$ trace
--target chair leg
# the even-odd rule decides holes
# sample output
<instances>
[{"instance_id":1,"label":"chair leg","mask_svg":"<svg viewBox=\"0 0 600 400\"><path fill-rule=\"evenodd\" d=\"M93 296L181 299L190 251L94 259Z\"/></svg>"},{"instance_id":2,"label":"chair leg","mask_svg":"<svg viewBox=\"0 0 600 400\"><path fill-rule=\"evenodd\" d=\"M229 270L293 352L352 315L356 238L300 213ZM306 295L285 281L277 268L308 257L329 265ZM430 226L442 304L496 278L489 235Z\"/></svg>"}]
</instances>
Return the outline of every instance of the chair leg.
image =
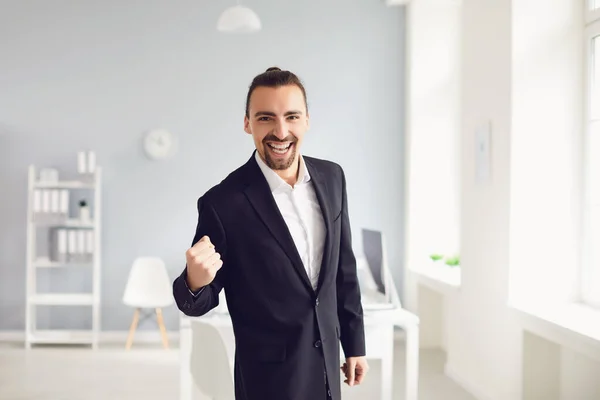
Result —
<instances>
[{"instance_id":1,"label":"chair leg","mask_svg":"<svg viewBox=\"0 0 600 400\"><path fill-rule=\"evenodd\" d=\"M140 309L136 308L130 328L128 336L126 346L127 351L131 348L135 331L137 327L139 320Z\"/></svg>"},{"instance_id":2,"label":"chair leg","mask_svg":"<svg viewBox=\"0 0 600 400\"><path fill-rule=\"evenodd\" d=\"M164 348L167 349L169 348L168 339L166 329L165 327L161 308L156 308L157 321L160 329L161 335L162 340Z\"/></svg>"}]
</instances>

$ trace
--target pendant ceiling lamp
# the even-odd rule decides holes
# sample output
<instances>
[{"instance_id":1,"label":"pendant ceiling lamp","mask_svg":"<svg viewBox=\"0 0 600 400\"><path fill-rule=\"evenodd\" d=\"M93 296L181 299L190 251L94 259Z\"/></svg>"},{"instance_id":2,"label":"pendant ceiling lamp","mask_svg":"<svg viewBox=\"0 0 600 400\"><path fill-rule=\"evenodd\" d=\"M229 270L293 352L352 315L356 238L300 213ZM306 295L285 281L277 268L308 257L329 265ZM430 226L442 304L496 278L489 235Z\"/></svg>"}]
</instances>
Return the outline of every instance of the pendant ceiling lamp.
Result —
<instances>
[{"instance_id":1,"label":"pendant ceiling lamp","mask_svg":"<svg viewBox=\"0 0 600 400\"><path fill-rule=\"evenodd\" d=\"M228 33L251 33L261 31L261 22L257 14L249 8L241 5L239 0L238 0L237 5L230 7L223 11L218 20L217 25L218 31Z\"/></svg>"}]
</instances>

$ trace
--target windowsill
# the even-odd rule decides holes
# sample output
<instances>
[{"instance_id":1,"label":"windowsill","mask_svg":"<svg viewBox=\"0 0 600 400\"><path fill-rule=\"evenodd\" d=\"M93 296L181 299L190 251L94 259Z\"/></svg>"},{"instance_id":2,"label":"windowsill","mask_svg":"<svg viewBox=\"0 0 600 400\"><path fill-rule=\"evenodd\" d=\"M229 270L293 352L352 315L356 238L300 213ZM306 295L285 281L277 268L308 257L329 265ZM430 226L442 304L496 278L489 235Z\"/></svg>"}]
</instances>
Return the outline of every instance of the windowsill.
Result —
<instances>
[{"instance_id":1,"label":"windowsill","mask_svg":"<svg viewBox=\"0 0 600 400\"><path fill-rule=\"evenodd\" d=\"M531 332L563 346L568 347L600 360L600 310L579 303L555 304L527 301L515 301L508 305L520 313L522 318L523 328Z\"/></svg>"},{"instance_id":2,"label":"windowsill","mask_svg":"<svg viewBox=\"0 0 600 400\"><path fill-rule=\"evenodd\" d=\"M460 289L461 283L461 271L460 267L453 267L443 264L443 262L435 262L431 261L419 265L415 267L409 268L409 271L415 275L420 283L434 290L444 293L454 292Z\"/></svg>"}]
</instances>

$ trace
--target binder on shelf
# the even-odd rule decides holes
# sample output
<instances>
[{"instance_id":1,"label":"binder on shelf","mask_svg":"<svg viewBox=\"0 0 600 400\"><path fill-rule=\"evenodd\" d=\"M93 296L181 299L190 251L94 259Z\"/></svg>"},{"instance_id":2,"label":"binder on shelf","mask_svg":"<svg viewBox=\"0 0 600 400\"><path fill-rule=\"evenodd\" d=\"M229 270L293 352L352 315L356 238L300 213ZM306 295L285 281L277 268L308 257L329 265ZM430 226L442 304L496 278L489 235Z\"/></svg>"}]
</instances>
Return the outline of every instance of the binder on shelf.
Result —
<instances>
[{"instance_id":1,"label":"binder on shelf","mask_svg":"<svg viewBox=\"0 0 600 400\"><path fill-rule=\"evenodd\" d=\"M59 203L60 199L60 194L58 190L50 190L51 202L51 206L50 210L53 216L53 217L57 215L58 215L60 207Z\"/></svg>"},{"instance_id":2,"label":"binder on shelf","mask_svg":"<svg viewBox=\"0 0 600 400\"><path fill-rule=\"evenodd\" d=\"M89 150L85 151L79 151L77 155L77 170L82 180L88 182L92 180L96 172L96 157L95 152Z\"/></svg>"},{"instance_id":3,"label":"binder on shelf","mask_svg":"<svg viewBox=\"0 0 600 400\"><path fill-rule=\"evenodd\" d=\"M51 241L52 250L51 252L50 261L56 263L63 265L72 264L87 264L93 262L94 252L94 234L93 230L83 230L63 228L53 230Z\"/></svg>"},{"instance_id":4,"label":"binder on shelf","mask_svg":"<svg viewBox=\"0 0 600 400\"><path fill-rule=\"evenodd\" d=\"M94 252L94 232L92 231L85 231L86 237L86 243L87 261L91 261L93 260Z\"/></svg>"},{"instance_id":5,"label":"binder on shelf","mask_svg":"<svg viewBox=\"0 0 600 400\"><path fill-rule=\"evenodd\" d=\"M42 190L42 212L44 215L44 217L47 217L50 211L51 207L51 200L50 191L48 190Z\"/></svg>"},{"instance_id":6,"label":"binder on shelf","mask_svg":"<svg viewBox=\"0 0 600 400\"><path fill-rule=\"evenodd\" d=\"M36 216L41 212L42 208L42 195L40 190L34 190L33 195L33 211Z\"/></svg>"},{"instance_id":7,"label":"binder on shelf","mask_svg":"<svg viewBox=\"0 0 600 400\"><path fill-rule=\"evenodd\" d=\"M85 248L85 231L79 230L77 232L77 248L75 253L76 257L75 258L77 262L83 262L87 261L86 253Z\"/></svg>"},{"instance_id":8,"label":"binder on shelf","mask_svg":"<svg viewBox=\"0 0 600 400\"><path fill-rule=\"evenodd\" d=\"M60 199L60 219L65 222L68 218L69 214L69 194L68 190L64 189L62 189L60 193L61 194Z\"/></svg>"},{"instance_id":9,"label":"binder on shelf","mask_svg":"<svg viewBox=\"0 0 600 400\"><path fill-rule=\"evenodd\" d=\"M32 196L32 212L34 221L41 223L63 223L68 220L69 206L69 194L67 189L34 189Z\"/></svg>"},{"instance_id":10,"label":"binder on shelf","mask_svg":"<svg viewBox=\"0 0 600 400\"><path fill-rule=\"evenodd\" d=\"M63 263L67 262L67 231L64 229L60 229L56 231L58 236L57 245L57 258L56 256L57 261Z\"/></svg>"},{"instance_id":11,"label":"binder on shelf","mask_svg":"<svg viewBox=\"0 0 600 400\"><path fill-rule=\"evenodd\" d=\"M94 174L95 173L96 161L95 153L92 151L88 151L87 155L88 157L88 168L87 172L90 174Z\"/></svg>"},{"instance_id":12,"label":"binder on shelf","mask_svg":"<svg viewBox=\"0 0 600 400\"><path fill-rule=\"evenodd\" d=\"M76 260L77 236L77 231L73 230L69 230L68 233L68 245L67 249L68 255L68 261L71 262L77 261Z\"/></svg>"},{"instance_id":13,"label":"binder on shelf","mask_svg":"<svg viewBox=\"0 0 600 400\"><path fill-rule=\"evenodd\" d=\"M78 153L78 164L77 162L78 168L78 173L81 174L85 174L87 173L86 162L85 152L81 151L79 152Z\"/></svg>"}]
</instances>

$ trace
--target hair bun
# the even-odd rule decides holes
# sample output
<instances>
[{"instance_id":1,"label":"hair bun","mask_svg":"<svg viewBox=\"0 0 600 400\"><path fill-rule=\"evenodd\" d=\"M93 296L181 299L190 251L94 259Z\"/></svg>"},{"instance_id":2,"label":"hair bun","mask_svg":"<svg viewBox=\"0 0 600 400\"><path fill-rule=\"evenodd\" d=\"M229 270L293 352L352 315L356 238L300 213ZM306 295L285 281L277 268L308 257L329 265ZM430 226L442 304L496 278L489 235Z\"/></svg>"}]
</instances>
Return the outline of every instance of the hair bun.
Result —
<instances>
[{"instance_id":1,"label":"hair bun","mask_svg":"<svg viewBox=\"0 0 600 400\"><path fill-rule=\"evenodd\" d=\"M266 72L275 71L281 71L281 69L277 67L271 67L267 69Z\"/></svg>"}]
</instances>

